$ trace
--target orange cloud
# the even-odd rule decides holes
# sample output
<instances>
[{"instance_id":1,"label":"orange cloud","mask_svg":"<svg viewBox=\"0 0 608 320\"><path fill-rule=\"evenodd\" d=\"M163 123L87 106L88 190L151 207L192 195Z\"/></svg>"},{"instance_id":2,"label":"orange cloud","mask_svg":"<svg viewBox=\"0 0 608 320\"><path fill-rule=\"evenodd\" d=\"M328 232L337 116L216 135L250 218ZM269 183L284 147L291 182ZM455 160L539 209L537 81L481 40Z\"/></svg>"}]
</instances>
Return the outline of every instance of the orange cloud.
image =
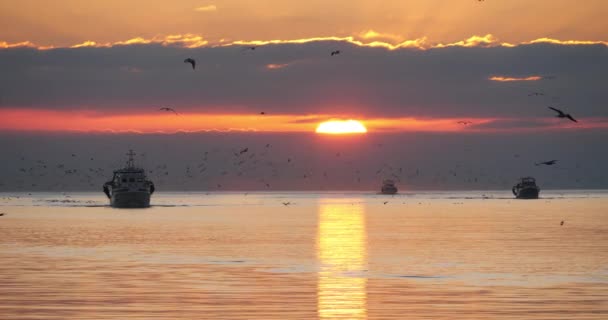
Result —
<instances>
[{"instance_id":1,"label":"orange cloud","mask_svg":"<svg viewBox=\"0 0 608 320\"><path fill-rule=\"evenodd\" d=\"M217 7L214 5L205 5L207 6L203 6L195 8L195 11L202 12L212 12L217 10Z\"/></svg>"},{"instance_id":2,"label":"orange cloud","mask_svg":"<svg viewBox=\"0 0 608 320\"><path fill-rule=\"evenodd\" d=\"M433 47L437 48L450 47L454 46L469 47L483 47L500 45L497 38L491 34L487 34L483 36L479 36L475 35L465 40L452 43L444 44L438 44Z\"/></svg>"},{"instance_id":3,"label":"orange cloud","mask_svg":"<svg viewBox=\"0 0 608 320\"><path fill-rule=\"evenodd\" d=\"M542 76L538 76L518 77L513 77L497 76L493 76L489 78L488 79L488 80L500 82L509 82L530 81L538 81L543 79L543 77Z\"/></svg>"},{"instance_id":4,"label":"orange cloud","mask_svg":"<svg viewBox=\"0 0 608 320\"><path fill-rule=\"evenodd\" d=\"M481 36L475 35L464 40L450 43L432 43L425 37L402 41L400 35L384 34L370 30L355 36L346 36L342 37L334 36L304 38L300 39L250 40L240 40L232 41L225 39L211 42L200 35L192 34L178 34L158 36L148 39L137 37L123 41L100 43L90 40L69 46L69 48L94 47L106 47L145 44L160 44L166 46L174 45L189 48L195 48L207 46L261 46L275 44L301 44L324 41L332 41L343 42L362 47L368 47L383 48L388 50L409 49L427 50L436 48L457 47L513 47L532 44L545 43L563 45L601 45L608 46L608 42L602 41L560 40L548 38L542 38L515 44L500 41L492 34ZM56 48L52 46L41 46L29 41L10 43L0 40L0 49L23 47L28 47L46 50Z\"/></svg>"},{"instance_id":5,"label":"orange cloud","mask_svg":"<svg viewBox=\"0 0 608 320\"><path fill-rule=\"evenodd\" d=\"M207 45L210 43L201 36L192 34L185 34L181 35L174 35L158 36L151 39L147 39L140 37L133 38L123 41L119 41L111 43L100 43L88 40L81 43L70 46L70 48L95 47L104 47L106 48L116 46L122 46L148 44L160 44L166 46L175 45L187 48L195 48ZM6 44L6 48L15 47L35 47L42 50L45 47L38 47L29 41L17 44ZM1 41L0 43L0 48L3 48Z\"/></svg>"},{"instance_id":6,"label":"orange cloud","mask_svg":"<svg viewBox=\"0 0 608 320\"><path fill-rule=\"evenodd\" d=\"M601 45L608 46L608 41L597 41L575 40L561 40L549 38L540 38L538 39L526 42L521 43L524 44L530 44L545 43L563 45Z\"/></svg>"},{"instance_id":7,"label":"orange cloud","mask_svg":"<svg viewBox=\"0 0 608 320\"><path fill-rule=\"evenodd\" d=\"M284 64L267 64L266 67L268 69L274 70L275 69L281 69L286 67L290 65L287 63Z\"/></svg>"},{"instance_id":8,"label":"orange cloud","mask_svg":"<svg viewBox=\"0 0 608 320\"><path fill-rule=\"evenodd\" d=\"M0 41L0 48L5 49L9 48L26 47L31 47L36 48L37 46L33 43L29 41L25 41L16 43L9 43L5 41Z\"/></svg>"},{"instance_id":9,"label":"orange cloud","mask_svg":"<svg viewBox=\"0 0 608 320\"><path fill-rule=\"evenodd\" d=\"M70 46L70 48L74 48L89 47L101 47L105 46L108 47L112 45L110 44L99 44L94 41L85 41L85 42L78 44L77 44Z\"/></svg>"}]
</instances>

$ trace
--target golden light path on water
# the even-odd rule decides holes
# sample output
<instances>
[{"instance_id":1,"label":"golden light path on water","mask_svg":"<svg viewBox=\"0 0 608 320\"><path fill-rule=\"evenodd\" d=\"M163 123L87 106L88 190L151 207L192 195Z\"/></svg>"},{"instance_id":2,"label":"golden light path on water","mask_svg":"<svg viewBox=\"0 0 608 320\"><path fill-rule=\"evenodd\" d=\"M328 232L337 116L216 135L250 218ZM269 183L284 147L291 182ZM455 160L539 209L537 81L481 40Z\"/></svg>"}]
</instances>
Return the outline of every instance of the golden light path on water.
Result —
<instances>
[{"instance_id":1,"label":"golden light path on water","mask_svg":"<svg viewBox=\"0 0 608 320\"><path fill-rule=\"evenodd\" d=\"M358 275L367 268L367 245L364 207L358 199L338 202L324 199L319 202L318 221L317 251L320 268L318 275L318 283L317 294L319 319L334 319L338 318L351 319L367 319L366 287L367 279Z\"/></svg>"}]
</instances>

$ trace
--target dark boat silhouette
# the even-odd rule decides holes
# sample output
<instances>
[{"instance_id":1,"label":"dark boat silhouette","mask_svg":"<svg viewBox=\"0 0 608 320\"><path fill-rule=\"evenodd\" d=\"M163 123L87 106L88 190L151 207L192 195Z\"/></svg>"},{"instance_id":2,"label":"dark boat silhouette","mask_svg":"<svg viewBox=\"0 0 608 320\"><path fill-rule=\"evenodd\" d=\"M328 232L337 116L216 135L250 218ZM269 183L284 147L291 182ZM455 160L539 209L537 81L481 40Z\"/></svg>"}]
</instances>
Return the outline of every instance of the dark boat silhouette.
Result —
<instances>
[{"instance_id":1,"label":"dark boat silhouette","mask_svg":"<svg viewBox=\"0 0 608 320\"><path fill-rule=\"evenodd\" d=\"M391 194L396 194L398 191L397 187L395 186L395 182L392 180L391 180L388 179L383 181L383 184L381 188L381 193L384 194L388 194L393 195Z\"/></svg>"},{"instance_id":2,"label":"dark boat silhouette","mask_svg":"<svg viewBox=\"0 0 608 320\"><path fill-rule=\"evenodd\" d=\"M131 149L128 154L129 158L126 167L118 170L115 170L111 181L106 182L103 186L103 190L109 199L112 207L119 208L145 208L150 206L150 199L155 190L154 184L147 179L144 169L136 167L133 159L134 153Z\"/></svg>"},{"instance_id":3,"label":"dark boat silhouette","mask_svg":"<svg viewBox=\"0 0 608 320\"><path fill-rule=\"evenodd\" d=\"M540 188L536 184L536 180L532 177L522 177L519 181L512 189L513 194L515 195L517 199L538 199L540 191Z\"/></svg>"}]
</instances>

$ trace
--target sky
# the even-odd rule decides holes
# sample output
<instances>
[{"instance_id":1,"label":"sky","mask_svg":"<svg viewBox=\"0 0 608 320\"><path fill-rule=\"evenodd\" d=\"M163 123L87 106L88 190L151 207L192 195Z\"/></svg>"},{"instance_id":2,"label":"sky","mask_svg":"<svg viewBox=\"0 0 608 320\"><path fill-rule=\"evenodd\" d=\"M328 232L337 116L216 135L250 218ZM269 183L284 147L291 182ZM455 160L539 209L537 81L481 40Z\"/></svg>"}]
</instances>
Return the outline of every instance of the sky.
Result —
<instances>
[{"instance_id":1,"label":"sky","mask_svg":"<svg viewBox=\"0 0 608 320\"><path fill-rule=\"evenodd\" d=\"M375 1L181 1L175 5L164 1L53 1L24 0L17 3L0 0L0 146L4 165L0 170L0 190L97 189L123 161L129 147L147 156L139 159L165 190L365 190L377 188L384 178L396 179L405 189L509 189L521 175L534 175L551 188L608 188L606 138L608 131L608 41L607 2L589 0L583 4L566 1L396 1L379 4ZM313 133L320 122L331 120L360 120L369 132L338 137ZM579 122L557 119L549 106L571 113ZM535 161L559 159L555 167L534 166ZM187 57L196 60L196 70L183 62ZM171 107L177 113L161 111L160 107Z\"/></svg>"}]
</instances>

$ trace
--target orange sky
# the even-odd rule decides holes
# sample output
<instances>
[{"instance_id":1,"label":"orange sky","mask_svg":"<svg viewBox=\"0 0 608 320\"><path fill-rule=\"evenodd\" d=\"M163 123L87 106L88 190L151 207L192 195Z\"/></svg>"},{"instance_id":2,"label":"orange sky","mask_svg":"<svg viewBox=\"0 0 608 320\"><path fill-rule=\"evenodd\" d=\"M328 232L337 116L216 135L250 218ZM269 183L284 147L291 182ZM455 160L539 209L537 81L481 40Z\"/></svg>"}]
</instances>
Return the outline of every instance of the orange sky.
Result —
<instances>
[{"instance_id":1,"label":"orange sky","mask_svg":"<svg viewBox=\"0 0 608 320\"><path fill-rule=\"evenodd\" d=\"M608 20L608 2L604 0L588 0L581 2L566 0L516 0L502 1L448 0L389 1L385 2L357 0L311 1L255 0L185 0L171 3L159 0L111 0L99 1L57 0L50 3L43 0L0 1L0 42L14 43L29 41L41 46L69 46L87 41L102 43L115 42L140 37L148 39L170 35L194 34L201 37L201 42L217 43L244 40L296 39L333 36L352 36L360 40L394 43L425 38L432 43L452 43L477 35L492 34L503 42L518 43L546 37L563 40L607 40Z\"/></svg>"},{"instance_id":2,"label":"orange sky","mask_svg":"<svg viewBox=\"0 0 608 320\"><path fill-rule=\"evenodd\" d=\"M37 109L11 108L2 110L2 118L0 118L0 131L37 132L35 131L54 132L147 133L165 133L215 131L288 132L314 132L320 122L335 119L351 119L360 120L370 132L490 132L509 131L509 128L482 127L486 125L490 125L496 121L515 121L519 119L479 118L413 118L403 117L383 118L379 117L368 118L345 115L272 115L182 113L178 115L168 112L141 114L101 114L89 111L76 111L72 110L60 111ZM550 118L538 119L543 124L542 129L572 128L579 129L608 128L607 119L587 119L584 123L574 124ZM535 128L517 127L513 130L521 131ZM470 124L458 123L464 121Z\"/></svg>"}]
</instances>

